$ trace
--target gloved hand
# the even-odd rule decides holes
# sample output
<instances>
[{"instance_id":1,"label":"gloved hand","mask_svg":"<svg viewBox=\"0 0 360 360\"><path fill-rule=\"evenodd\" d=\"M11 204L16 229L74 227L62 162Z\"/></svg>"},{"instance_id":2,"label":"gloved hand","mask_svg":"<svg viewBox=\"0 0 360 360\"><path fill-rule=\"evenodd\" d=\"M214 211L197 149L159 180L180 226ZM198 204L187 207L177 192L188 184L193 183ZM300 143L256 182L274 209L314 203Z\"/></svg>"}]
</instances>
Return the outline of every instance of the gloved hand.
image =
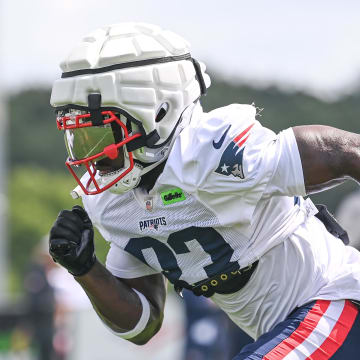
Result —
<instances>
[{"instance_id":1,"label":"gloved hand","mask_svg":"<svg viewBox=\"0 0 360 360\"><path fill-rule=\"evenodd\" d=\"M49 244L49 251L54 261L60 264L68 270L73 276L78 276L86 274L92 267L96 260L94 245L94 233L92 223L86 212L81 206L76 205L70 210L64 210L60 212L55 222L50 231Z\"/></svg>"}]
</instances>

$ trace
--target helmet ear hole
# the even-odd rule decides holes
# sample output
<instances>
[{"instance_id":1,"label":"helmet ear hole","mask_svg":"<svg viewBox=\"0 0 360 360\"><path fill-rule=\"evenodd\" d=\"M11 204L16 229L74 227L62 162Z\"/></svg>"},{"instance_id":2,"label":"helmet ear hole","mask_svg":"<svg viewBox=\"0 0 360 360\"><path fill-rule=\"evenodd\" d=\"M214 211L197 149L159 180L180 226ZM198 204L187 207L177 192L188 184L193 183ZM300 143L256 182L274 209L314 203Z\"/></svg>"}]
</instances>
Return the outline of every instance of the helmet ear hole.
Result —
<instances>
[{"instance_id":1,"label":"helmet ear hole","mask_svg":"<svg viewBox=\"0 0 360 360\"><path fill-rule=\"evenodd\" d=\"M169 109L169 105L166 101L165 103L162 103L157 113L155 120L156 123L158 123L164 118L167 113Z\"/></svg>"}]
</instances>

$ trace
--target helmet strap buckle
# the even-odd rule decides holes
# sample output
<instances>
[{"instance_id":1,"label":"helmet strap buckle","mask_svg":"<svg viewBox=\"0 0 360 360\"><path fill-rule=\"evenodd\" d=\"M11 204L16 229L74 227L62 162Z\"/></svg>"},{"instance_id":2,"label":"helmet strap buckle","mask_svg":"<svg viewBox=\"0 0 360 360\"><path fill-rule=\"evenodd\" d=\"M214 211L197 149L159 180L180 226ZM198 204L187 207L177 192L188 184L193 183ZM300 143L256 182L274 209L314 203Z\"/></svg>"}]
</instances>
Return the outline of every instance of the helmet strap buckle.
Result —
<instances>
[{"instance_id":1,"label":"helmet strap buckle","mask_svg":"<svg viewBox=\"0 0 360 360\"><path fill-rule=\"evenodd\" d=\"M90 114L90 118L93 125L94 126L99 126L103 125L103 118L102 116L100 106L101 108L101 94L97 93L93 93L88 95L88 106Z\"/></svg>"}]
</instances>

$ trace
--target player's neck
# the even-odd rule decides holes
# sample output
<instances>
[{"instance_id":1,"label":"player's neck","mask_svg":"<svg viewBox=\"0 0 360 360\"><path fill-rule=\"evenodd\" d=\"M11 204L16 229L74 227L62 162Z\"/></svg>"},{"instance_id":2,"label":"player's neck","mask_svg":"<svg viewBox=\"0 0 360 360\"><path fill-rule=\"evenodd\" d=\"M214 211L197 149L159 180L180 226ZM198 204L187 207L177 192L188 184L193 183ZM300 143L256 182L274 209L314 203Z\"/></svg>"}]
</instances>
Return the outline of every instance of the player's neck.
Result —
<instances>
[{"instance_id":1,"label":"player's neck","mask_svg":"<svg viewBox=\"0 0 360 360\"><path fill-rule=\"evenodd\" d=\"M145 174L141 177L141 180L138 186L144 189L148 192L153 188L158 178L163 171L166 161L164 161L152 170Z\"/></svg>"}]
</instances>

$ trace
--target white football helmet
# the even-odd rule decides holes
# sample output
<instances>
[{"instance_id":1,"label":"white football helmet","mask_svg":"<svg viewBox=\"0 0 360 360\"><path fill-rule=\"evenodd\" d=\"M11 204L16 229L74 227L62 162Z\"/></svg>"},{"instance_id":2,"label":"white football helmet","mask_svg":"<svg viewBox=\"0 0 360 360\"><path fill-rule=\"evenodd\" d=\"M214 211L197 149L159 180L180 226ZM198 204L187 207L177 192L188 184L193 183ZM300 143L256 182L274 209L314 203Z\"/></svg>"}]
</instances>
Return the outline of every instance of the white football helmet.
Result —
<instances>
[{"instance_id":1,"label":"white football helmet","mask_svg":"<svg viewBox=\"0 0 360 360\"><path fill-rule=\"evenodd\" d=\"M205 66L192 58L189 52L189 44L181 37L157 26L141 23L123 23L99 29L85 37L82 41L61 64L62 77L54 82L51 97L51 105L56 108L58 129L65 131L65 141L69 157L66 164L78 183L78 193L97 194L108 189L121 194L137 186L142 175L155 167L167 158L172 143L183 126L186 112L190 112L193 106L210 85L210 78L205 72ZM116 167L110 167L99 170L101 161L107 158L116 163ZM81 165L85 166L87 174L81 177L76 170Z\"/></svg>"}]
</instances>

